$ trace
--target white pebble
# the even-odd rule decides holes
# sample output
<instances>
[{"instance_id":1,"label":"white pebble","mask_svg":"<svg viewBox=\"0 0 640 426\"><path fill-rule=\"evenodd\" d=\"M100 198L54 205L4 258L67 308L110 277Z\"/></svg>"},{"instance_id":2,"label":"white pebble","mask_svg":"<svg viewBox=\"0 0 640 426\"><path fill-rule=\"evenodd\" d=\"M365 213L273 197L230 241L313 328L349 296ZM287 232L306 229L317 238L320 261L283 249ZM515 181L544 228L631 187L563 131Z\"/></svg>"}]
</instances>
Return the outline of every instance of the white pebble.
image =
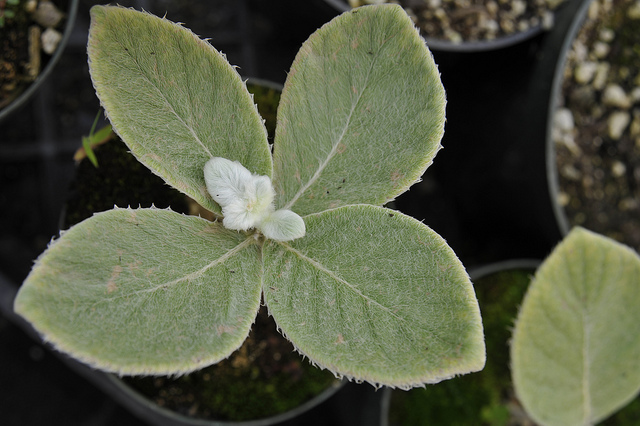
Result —
<instances>
[{"instance_id":1,"label":"white pebble","mask_svg":"<svg viewBox=\"0 0 640 426\"><path fill-rule=\"evenodd\" d=\"M602 100L605 105L610 106L628 109L631 105L629 98L622 87L616 84L609 84L605 89L603 95Z\"/></svg>"},{"instance_id":2,"label":"white pebble","mask_svg":"<svg viewBox=\"0 0 640 426\"><path fill-rule=\"evenodd\" d=\"M572 112L567 108L558 108L554 115L554 126L560 130L564 132L573 130L575 126Z\"/></svg>"},{"instance_id":3,"label":"white pebble","mask_svg":"<svg viewBox=\"0 0 640 426\"><path fill-rule=\"evenodd\" d=\"M619 161L615 161L612 165L611 171L613 176L618 178L623 176L626 172L626 167L623 163Z\"/></svg>"},{"instance_id":4,"label":"white pebble","mask_svg":"<svg viewBox=\"0 0 640 426\"><path fill-rule=\"evenodd\" d=\"M615 38L615 33L612 29L608 28L604 28L600 30L599 36L600 40L604 42L609 43Z\"/></svg>"},{"instance_id":5,"label":"white pebble","mask_svg":"<svg viewBox=\"0 0 640 426\"><path fill-rule=\"evenodd\" d=\"M542 19L542 23L541 25L544 30L549 30L553 28L554 22L554 15L552 11L546 11L543 16Z\"/></svg>"},{"instance_id":6,"label":"white pebble","mask_svg":"<svg viewBox=\"0 0 640 426\"><path fill-rule=\"evenodd\" d=\"M593 45L593 53L595 57L600 59L605 58L608 54L610 50L610 45L606 43L602 42L595 42Z\"/></svg>"},{"instance_id":7,"label":"white pebble","mask_svg":"<svg viewBox=\"0 0 640 426\"><path fill-rule=\"evenodd\" d=\"M608 75L610 68L610 64L605 62L606 63L599 63L597 66L596 73L592 84L595 89L599 90L603 89L606 83Z\"/></svg>"},{"instance_id":8,"label":"white pebble","mask_svg":"<svg viewBox=\"0 0 640 426\"><path fill-rule=\"evenodd\" d=\"M596 73L597 67L597 63L589 61L578 64L574 73L574 77L577 83L581 84L585 84L591 81Z\"/></svg>"},{"instance_id":9,"label":"white pebble","mask_svg":"<svg viewBox=\"0 0 640 426\"><path fill-rule=\"evenodd\" d=\"M511 10L513 14L513 15L517 17L521 15L526 11L527 5L525 1L521 0L513 0L511 4Z\"/></svg>"},{"instance_id":10,"label":"white pebble","mask_svg":"<svg viewBox=\"0 0 640 426\"><path fill-rule=\"evenodd\" d=\"M609 117L608 122L608 132L609 136L614 140L619 140L624 132L630 120L630 116L627 112L621 111L617 111L612 113Z\"/></svg>"},{"instance_id":11,"label":"white pebble","mask_svg":"<svg viewBox=\"0 0 640 426\"><path fill-rule=\"evenodd\" d=\"M41 37L42 46L42 50L49 55L53 54L57 48L62 38L62 34L52 28L48 28L42 32Z\"/></svg>"}]
</instances>

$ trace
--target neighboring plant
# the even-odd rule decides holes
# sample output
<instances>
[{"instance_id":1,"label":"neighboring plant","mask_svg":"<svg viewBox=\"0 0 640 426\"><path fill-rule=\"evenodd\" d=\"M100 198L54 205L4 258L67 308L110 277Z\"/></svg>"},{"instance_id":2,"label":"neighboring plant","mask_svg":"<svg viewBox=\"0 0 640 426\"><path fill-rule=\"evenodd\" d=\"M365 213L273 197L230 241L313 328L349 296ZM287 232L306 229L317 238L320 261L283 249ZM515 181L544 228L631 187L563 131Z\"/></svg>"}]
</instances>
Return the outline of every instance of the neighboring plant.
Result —
<instances>
[{"instance_id":1,"label":"neighboring plant","mask_svg":"<svg viewBox=\"0 0 640 426\"><path fill-rule=\"evenodd\" d=\"M574 228L539 268L525 296L514 330L511 351L513 380L516 393L529 415L540 425L592 425L610 416L638 395L640 388L640 340L637 332L640 321L640 256L630 248L611 239L580 228Z\"/></svg>"},{"instance_id":2,"label":"neighboring plant","mask_svg":"<svg viewBox=\"0 0 640 426\"><path fill-rule=\"evenodd\" d=\"M312 363L350 379L407 388L482 369L486 358L480 314L474 290L463 266L447 243L423 223L381 206L405 191L421 177L439 149L445 121L445 95L434 60L406 13L398 5L366 6L341 15L318 30L304 43L291 68L281 98L272 157L265 127L240 76L221 54L185 28L151 15L118 7L93 6L88 48L91 75L98 95L113 126L137 158L167 182L215 214L215 222L154 208L120 209L99 213L66 231L40 257L16 297L15 310L30 321L56 347L100 369L125 374L182 374L226 359L246 339L262 298L281 331Z\"/></svg>"},{"instance_id":3,"label":"neighboring plant","mask_svg":"<svg viewBox=\"0 0 640 426\"><path fill-rule=\"evenodd\" d=\"M86 157L92 163L94 167L98 167L98 161L94 152L94 148L111 140L114 136L111 125L107 125L101 128L97 132L95 129L100 116L100 112L96 115L88 136L82 136L82 148L79 149L74 156L74 159L77 163Z\"/></svg>"}]
</instances>

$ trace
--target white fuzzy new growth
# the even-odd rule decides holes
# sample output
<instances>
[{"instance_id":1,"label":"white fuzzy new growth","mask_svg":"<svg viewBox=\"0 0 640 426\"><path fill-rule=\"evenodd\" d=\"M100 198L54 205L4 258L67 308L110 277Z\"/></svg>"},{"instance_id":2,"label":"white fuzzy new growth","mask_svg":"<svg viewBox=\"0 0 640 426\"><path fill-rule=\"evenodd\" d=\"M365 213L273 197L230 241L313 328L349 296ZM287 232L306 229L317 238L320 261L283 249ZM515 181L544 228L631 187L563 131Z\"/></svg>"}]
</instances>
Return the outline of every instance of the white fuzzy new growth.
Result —
<instances>
[{"instance_id":1,"label":"white fuzzy new growth","mask_svg":"<svg viewBox=\"0 0 640 426\"><path fill-rule=\"evenodd\" d=\"M275 211L274 202L275 193L269 177L253 174L238 162L219 157L214 157L205 164L204 175L207 189L213 198L222 208L223 224L226 228L234 230L247 230L256 227L265 237L278 241L288 241L305 236L305 225L303 219L291 210L282 209Z\"/></svg>"}]
</instances>

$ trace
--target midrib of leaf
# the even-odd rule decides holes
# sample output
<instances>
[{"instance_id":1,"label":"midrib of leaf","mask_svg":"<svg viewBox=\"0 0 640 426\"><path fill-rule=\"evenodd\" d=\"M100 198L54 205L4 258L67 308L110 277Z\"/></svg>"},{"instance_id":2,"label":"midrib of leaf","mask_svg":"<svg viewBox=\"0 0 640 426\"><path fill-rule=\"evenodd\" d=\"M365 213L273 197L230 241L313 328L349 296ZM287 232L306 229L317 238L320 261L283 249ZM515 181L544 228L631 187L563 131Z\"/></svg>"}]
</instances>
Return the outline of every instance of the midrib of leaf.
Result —
<instances>
[{"instance_id":1,"label":"midrib of leaf","mask_svg":"<svg viewBox=\"0 0 640 426\"><path fill-rule=\"evenodd\" d=\"M153 87L160 97L168 107L170 111L189 132L195 140L209 156L211 159L213 156L206 146L202 142L191 125L187 124L184 120L176 111L173 106L166 97L156 84L147 76L147 72L140 66L136 58L126 49L129 55L138 68L140 72L140 74L146 82L148 82L151 87ZM191 106L191 101L190 94L188 94L190 104ZM124 48L122 44L120 45Z\"/></svg>"},{"instance_id":2,"label":"midrib of leaf","mask_svg":"<svg viewBox=\"0 0 640 426\"><path fill-rule=\"evenodd\" d=\"M345 124L339 136L333 144L329 153L323 162L321 162L318 168L310 179L298 191L294 196L284 207L286 209L290 209L308 188L315 183L336 153L339 146L349 128L353 114L357 107L362 97L368 86L369 79L373 68L378 58L378 54L373 58L369 68L363 85L357 96L356 102L352 102L352 106L347 116ZM384 45L384 42L380 47L380 51Z\"/></svg>"},{"instance_id":3,"label":"midrib of leaf","mask_svg":"<svg viewBox=\"0 0 640 426\"><path fill-rule=\"evenodd\" d=\"M583 311L583 379L582 377L583 387L582 391L584 400L583 421L583 425L587 426L592 424L591 394L590 389L591 384L590 375L590 363L591 361L589 352L590 342L590 334L591 328L590 326L589 315L586 307Z\"/></svg>"},{"instance_id":4,"label":"midrib of leaf","mask_svg":"<svg viewBox=\"0 0 640 426\"><path fill-rule=\"evenodd\" d=\"M254 242L253 238L247 238L235 247L226 252L225 254L214 260L202 268L174 280L159 284L153 287L136 291L132 293L124 294L107 299L110 301L125 297L135 296L146 293L153 293L157 291L183 282L192 280L201 276L208 270L223 263L246 247Z\"/></svg>"},{"instance_id":5,"label":"midrib of leaf","mask_svg":"<svg viewBox=\"0 0 640 426\"><path fill-rule=\"evenodd\" d=\"M401 321L405 319L397 315L390 309L361 292L358 288L339 276L333 271L329 269L317 261L307 256L286 243L278 243L287 250L293 253L301 259L307 262L320 271L325 273L338 282L347 286L356 294L361 297L369 303L371 303L379 307L395 318Z\"/></svg>"}]
</instances>

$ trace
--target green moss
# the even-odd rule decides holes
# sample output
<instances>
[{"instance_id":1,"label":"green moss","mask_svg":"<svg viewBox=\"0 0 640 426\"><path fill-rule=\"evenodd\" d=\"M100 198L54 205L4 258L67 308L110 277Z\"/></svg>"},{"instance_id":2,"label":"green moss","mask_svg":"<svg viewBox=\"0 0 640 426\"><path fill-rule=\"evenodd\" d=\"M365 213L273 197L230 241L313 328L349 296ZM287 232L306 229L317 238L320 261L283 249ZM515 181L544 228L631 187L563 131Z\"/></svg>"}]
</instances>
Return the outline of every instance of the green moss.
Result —
<instances>
[{"instance_id":1,"label":"green moss","mask_svg":"<svg viewBox=\"0 0 640 426\"><path fill-rule=\"evenodd\" d=\"M525 413L515 397L510 375L509 344L513 324L534 270L506 270L481 278L474 283L483 318L487 348L487 364L482 371L448 380L435 385L429 385L424 389L415 389L408 391L393 391L389 415L389 426L414 426L439 425L456 426L479 425L504 426L515 424L526 424ZM640 399L636 398L620 411L600 424L604 426L634 426L640 424Z\"/></svg>"},{"instance_id":2,"label":"green moss","mask_svg":"<svg viewBox=\"0 0 640 426\"><path fill-rule=\"evenodd\" d=\"M259 314L248 339L244 342L243 346L228 359L199 371L176 379L166 378L126 378L126 382L159 405L183 414L199 418L240 421L266 418L291 410L319 394L337 381L332 374L312 366L293 350L292 345L277 332L275 324L263 308Z\"/></svg>"}]
</instances>

